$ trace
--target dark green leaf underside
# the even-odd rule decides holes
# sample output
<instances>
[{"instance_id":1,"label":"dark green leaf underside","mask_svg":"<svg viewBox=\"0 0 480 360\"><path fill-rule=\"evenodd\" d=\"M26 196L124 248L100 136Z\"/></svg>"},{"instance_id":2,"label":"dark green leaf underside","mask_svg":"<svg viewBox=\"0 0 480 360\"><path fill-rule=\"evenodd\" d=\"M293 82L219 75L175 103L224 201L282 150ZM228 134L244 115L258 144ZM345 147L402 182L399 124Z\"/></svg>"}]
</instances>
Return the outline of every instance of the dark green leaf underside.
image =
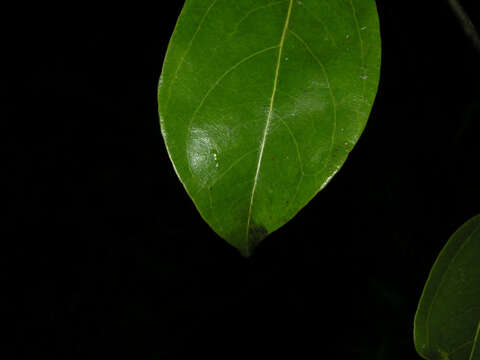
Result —
<instances>
[{"instance_id":1,"label":"dark green leaf underside","mask_svg":"<svg viewBox=\"0 0 480 360\"><path fill-rule=\"evenodd\" d=\"M455 232L442 250L431 270L417 309L414 325L414 339L417 352L426 359L435 360L466 360L479 351L478 346L473 350L473 344L478 342L478 328L480 320L480 267L478 266L480 257L480 215L471 219ZM479 359L478 355L471 359Z\"/></svg>"},{"instance_id":2,"label":"dark green leaf underside","mask_svg":"<svg viewBox=\"0 0 480 360\"><path fill-rule=\"evenodd\" d=\"M306 0L302 1L284 0L187 0L169 45L159 86L159 109L162 131L169 154L179 177L203 217L216 232L246 255L267 235L287 222L323 187L341 167L364 128L377 90L380 62L380 42L378 20L374 0Z\"/></svg>"}]
</instances>

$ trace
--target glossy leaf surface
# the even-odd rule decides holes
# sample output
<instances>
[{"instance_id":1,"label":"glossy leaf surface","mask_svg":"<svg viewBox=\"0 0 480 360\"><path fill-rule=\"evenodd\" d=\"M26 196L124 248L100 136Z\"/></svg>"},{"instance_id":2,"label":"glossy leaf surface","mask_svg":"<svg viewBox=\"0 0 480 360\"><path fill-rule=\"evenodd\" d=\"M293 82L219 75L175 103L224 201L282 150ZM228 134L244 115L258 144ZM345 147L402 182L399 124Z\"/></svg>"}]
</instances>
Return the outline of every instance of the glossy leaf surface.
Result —
<instances>
[{"instance_id":1,"label":"glossy leaf surface","mask_svg":"<svg viewBox=\"0 0 480 360\"><path fill-rule=\"evenodd\" d=\"M238 0L187 0L180 16L166 55L159 86L159 109L162 131L169 154L178 175L202 216L216 232L245 255L249 255L255 245L267 235L286 223L322 189L343 164L364 128L376 94L379 77L380 57L379 24L374 0Z\"/></svg>"},{"instance_id":2,"label":"glossy leaf surface","mask_svg":"<svg viewBox=\"0 0 480 360\"><path fill-rule=\"evenodd\" d=\"M473 344L478 342L478 329L480 318L480 214L467 222L454 233L441 252L432 268L419 303L414 324L414 339L417 352L426 359L453 360L467 360L480 350L477 345L474 350ZM478 356L471 359L479 359Z\"/></svg>"}]
</instances>

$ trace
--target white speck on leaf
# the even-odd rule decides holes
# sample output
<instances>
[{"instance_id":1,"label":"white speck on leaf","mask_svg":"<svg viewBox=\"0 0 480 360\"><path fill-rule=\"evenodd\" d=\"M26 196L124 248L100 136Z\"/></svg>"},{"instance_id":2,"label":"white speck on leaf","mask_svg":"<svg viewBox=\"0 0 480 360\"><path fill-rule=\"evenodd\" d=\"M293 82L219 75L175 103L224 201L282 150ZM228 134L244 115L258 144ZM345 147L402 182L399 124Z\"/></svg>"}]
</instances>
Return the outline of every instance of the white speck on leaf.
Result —
<instances>
[{"instance_id":1,"label":"white speck on leaf","mask_svg":"<svg viewBox=\"0 0 480 360\"><path fill-rule=\"evenodd\" d=\"M361 28L362 31L366 29L368 27L364 26L362 27Z\"/></svg>"},{"instance_id":2,"label":"white speck on leaf","mask_svg":"<svg viewBox=\"0 0 480 360\"><path fill-rule=\"evenodd\" d=\"M363 75L359 77L363 80L365 80L369 77L367 75Z\"/></svg>"}]
</instances>

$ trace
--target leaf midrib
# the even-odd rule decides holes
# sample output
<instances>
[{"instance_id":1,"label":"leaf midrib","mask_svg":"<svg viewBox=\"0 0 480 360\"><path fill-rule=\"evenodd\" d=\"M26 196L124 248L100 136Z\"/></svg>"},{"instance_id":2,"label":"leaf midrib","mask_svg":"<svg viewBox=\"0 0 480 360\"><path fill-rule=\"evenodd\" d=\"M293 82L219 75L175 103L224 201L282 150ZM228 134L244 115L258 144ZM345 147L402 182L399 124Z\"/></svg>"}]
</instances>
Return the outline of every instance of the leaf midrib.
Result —
<instances>
[{"instance_id":1,"label":"leaf midrib","mask_svg":"<svg viewBox=\"0 0 480 360\"><path fill-rule=\"evenodd\" d=\"M269 110L267 116L266 124L264 129L262 141L260 145L259 155L257 163L257 166L251 193L250 200L249 208L247 217L246 234L246 249L248 254L250 225L252 214L252 208L259 176L261 166L263 158L263 154L267 136L271 121L275 100L277 89L278 80L284 43L290 21L293 4L293 0L290 0L287 14L283 30L280 41L276 68L273 87L270 103Z\"/></svg>"}]
</instances>

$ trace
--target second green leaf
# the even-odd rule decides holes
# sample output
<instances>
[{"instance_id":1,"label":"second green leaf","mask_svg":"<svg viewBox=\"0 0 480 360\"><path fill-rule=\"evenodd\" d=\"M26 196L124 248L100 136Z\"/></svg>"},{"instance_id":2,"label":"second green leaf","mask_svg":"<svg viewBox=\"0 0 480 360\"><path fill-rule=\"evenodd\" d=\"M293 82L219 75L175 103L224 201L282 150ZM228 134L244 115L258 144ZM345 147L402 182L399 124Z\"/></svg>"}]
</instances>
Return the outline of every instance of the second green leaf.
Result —
<instances>
[{"instance_id":1,"label":"second green leaf","mask_svg":"<svg viewBox=\"0 0 480 360\"><path fill-rule=\"evenodd\" d=\"M480 269L479 265L480 253L480 214L465 223L453 234L444 247L433 265L418 305L414 323L414 340L417 351L423 358L431 360L480 360L479 332L480 328Z\"/></svg>"}]
</instances>

